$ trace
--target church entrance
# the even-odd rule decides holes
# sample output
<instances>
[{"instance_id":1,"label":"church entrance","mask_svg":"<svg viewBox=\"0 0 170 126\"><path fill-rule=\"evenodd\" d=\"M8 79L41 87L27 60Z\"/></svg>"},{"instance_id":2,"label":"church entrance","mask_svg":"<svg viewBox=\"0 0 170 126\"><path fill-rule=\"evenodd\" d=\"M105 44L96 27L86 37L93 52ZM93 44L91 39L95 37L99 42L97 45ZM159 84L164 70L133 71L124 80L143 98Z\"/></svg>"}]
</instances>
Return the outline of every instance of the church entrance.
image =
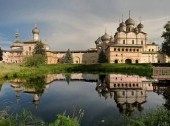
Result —
<instances>
[{"instance_id":1,"label":"church entrance","mask_svg":"<svg viewBox=\"0 0 170 126\"><path fill-rule=\"evenodd\" d=\"M118 62L118 60L115 60L116 65Z\"/></svg>"},{"instance_id":2,"label":"church entrance","mask_svg":"<svg viewBox=\"0 0 170 126\"><path fill-rule=\"evenodd\" d=\"M125 62L127 64L131 64L132 62L132 60L130 59L126 59Z\"/></svg>"}]
</instances>

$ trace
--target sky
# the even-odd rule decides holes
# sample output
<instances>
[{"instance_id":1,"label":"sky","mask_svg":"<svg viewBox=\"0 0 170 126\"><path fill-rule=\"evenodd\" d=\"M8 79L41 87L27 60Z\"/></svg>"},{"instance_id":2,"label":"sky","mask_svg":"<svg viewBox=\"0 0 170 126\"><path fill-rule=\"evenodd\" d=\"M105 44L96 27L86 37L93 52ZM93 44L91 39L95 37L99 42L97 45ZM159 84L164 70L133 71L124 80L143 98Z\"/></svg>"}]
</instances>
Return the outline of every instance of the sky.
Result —
<instances>
[{"instance_id":1,"label":"sky","mask_svg":"<svg viewBox=\"0 0 170 126\"><path fill-rule=\"evenodd\" d=\"M8 49L11 44L15 39L15 32L20 32L20 41L33 40L32 30L36 24L40 30L40 39L46 42L50 46L51 50L67 50L68 48L71 50L85 50L95 47L95 41L98 37L103 35L105 32L105 28L109 35L114 35L119 24L122 19L122 13L124 22L128 17L130 9L131 11L131 18L135 20L137 25L140 21L141 16L141 21L144 26L144 32L148 33L148 42L155 42L161 46L162 40L161 35L163 31L163 27L170 19L170 0L0 0L0 46L4 49Z\"/></svg>"}]
</instances>

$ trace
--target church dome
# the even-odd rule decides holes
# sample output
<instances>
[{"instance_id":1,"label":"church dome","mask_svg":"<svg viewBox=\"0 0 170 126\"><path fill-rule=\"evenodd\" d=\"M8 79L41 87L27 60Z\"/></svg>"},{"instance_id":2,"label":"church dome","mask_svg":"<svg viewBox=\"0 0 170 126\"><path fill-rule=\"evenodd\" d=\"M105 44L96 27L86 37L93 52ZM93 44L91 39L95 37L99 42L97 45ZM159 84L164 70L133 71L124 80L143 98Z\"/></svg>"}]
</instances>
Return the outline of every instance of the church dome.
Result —
<instances>
[{"instance_id":1,"label":"church dome","mask_svg":"<svg viewBox=\"0 0 170 126\"><path fill-rule=\"evenodd\" d=\"M14 41L12 44L13 47L21 47L22 45L23 44L19 41Z\"/></svg>"},{"instance_id":2,"label":"church dome","mask_svg":"<svg viewBox=\"0 0 170 126\"><path fill-rule=\"evenodd\" d=\"M39 34L40 31L39 30L37 26L35 26L35 27L32 31L33 34Z\"/></svg>"},{"instance_id":3,"label":"church dome","mask_svg":"<svg viewBox=\"0 0 170 126\"><path fill-rule=\"evenodd\" d=\"M110 39L110 37L106 32L101 38L102 41L109 41Z\"/></svg>"},{"instance_id":4,"label":"church dome","mask_svg":"<svg viewBox=\"0 0 170 126\"><path fill-rule=\"evenodd\" d=\"M101 37L99 37L95 42L95 44L99 44L101 41Z\"/></svg>"},{"instance_id":5,"label":"church dome","mask_svg":"<svg viewBox=\"0 0 170 126\"><path fill-rule=\"evenodd\" d=\"M127 25L123 22L122 22L118 25L121 27L123 27Z\"/></svg>"},{"instance_id":6,"label":"church dome","mask_svg":"<svg viewBox=\"0 0 170 126\"><path fill-rule=\"evenodd\" d=\"M21 47L22 45L22 44L19 39L19 33L16 33L15 35L16 39L15 40L12 44L12 47Z\"/></svg>"},{"instance_id":7,"label":"church dome","mask_svg":"<svg viewBox=\"0 0 170 126\"><path fill-rule=\"evenodd\" d=\"M143 28L145 26L143 24L139 23L137 27L139 28Z\"/></svg>"},{"instance_id":8,"label":"church dome","mask_svg":"<svg viewBox=\"0 0 170 126\"><path fill-rule=\"evenodd\" d=\"M128 18L125 22L126 25L135 25L135 21L131 18Z\"/></svg>"}]
</instances>

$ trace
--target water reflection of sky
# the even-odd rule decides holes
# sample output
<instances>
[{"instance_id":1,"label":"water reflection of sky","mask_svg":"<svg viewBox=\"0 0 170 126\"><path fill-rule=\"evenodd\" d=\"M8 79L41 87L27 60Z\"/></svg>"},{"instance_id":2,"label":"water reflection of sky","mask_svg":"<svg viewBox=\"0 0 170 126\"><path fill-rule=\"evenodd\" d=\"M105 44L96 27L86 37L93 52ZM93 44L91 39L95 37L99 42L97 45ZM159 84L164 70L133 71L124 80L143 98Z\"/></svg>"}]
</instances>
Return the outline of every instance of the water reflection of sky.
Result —
<instances>
[{"instance_id":1,"label":"water reflection of sky","mask_svg":"<svg viewBox=\"0 0 170 126\"><path fill-rule=\"evenodd\" d=\"M118 122L117 125L121 123L122 121L120 117L123 115L119 113L119 110L115 101L114 97L110 97L110 96L106 99L96 91L96 87L98 82L87 82L80 80L74 81L70 81L69 85L66 81L61 80L57 80L49 84L49 88L45 89L44 93L40 96L40 100L37 109L33 103L33 100L34 94L30 93L25 93L22 91L20 92L20 96L16 98L16 94L14 90L9 83L5 83L2 87L0 93L0 110L4 109L5 108L9 108L10 112L12 113L16 112L21 111L22 108L25 108L33 112L33 114L41 118L45 121L49 122L55 119L57 114L65 112L71 115L72 115L75 107L77 111L82 108L85 112L85 114L82 121L82 125L84 126L91 125L89 126L97 125L101 124L104 119L104 121L113 122ZM146 112L150 110L151 109L163 104L164 103L164 99L162 95L158 95L152 91L148 91L147 94L146 98L146 102L144 104L144 109L142 112ZM138 113L140 113L135 107L134 113L140 114ZM108 125L110 125L109 122ZM130 80L132 79L131 77Z\"/></svg>"}]
</instances>

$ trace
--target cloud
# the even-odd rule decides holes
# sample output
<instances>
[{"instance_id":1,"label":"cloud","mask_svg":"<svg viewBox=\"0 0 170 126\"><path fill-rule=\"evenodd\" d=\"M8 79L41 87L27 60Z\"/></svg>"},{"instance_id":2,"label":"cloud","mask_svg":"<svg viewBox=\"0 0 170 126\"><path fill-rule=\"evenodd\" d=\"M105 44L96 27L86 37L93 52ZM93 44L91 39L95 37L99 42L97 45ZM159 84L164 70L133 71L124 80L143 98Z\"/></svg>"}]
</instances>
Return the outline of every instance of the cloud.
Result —
<instances>
[{"instance_id":1,"label":"cloud","mask_svg":"<svg viewBox=\"0 0 170 126\"><path fill-rule=\"evenodd\" d=\"M33 26L36 22L40 29L40 33L41 39L45 39L50 46L54 50L66 50L69 48L72 50L83 50L87 49L91 47L95 47L94 41L96 40L98 36L103 34L105 30L105 27L107 27L107 32L110 34L114 34L119 24L118 21L121 17L122 14L124 14L124 20L128 18L128 10L131 10L131 16L134 20L139 22L139 16L143 17L142 18L142 22L145 27L144 29L146 33L148 33L149 40L158 42L162 41L161 36L163 30L163 26L169 19L169 13L170 9L169 7L170 1L168 0L161 1L157 0L142 0L126 0L128 1L120 0L106 0L108 1L100 0L88 0L84 1L76 0L69 1L71 0L52 0L48 1L44 0L14 0L12 1L8 0L4 2L0 2L1 12L0 10L0 15L2 15L1 20L0 28L3 29L11 30L11 28L17 28L18 26L22 26L21 34L28 37L27 32L31 32ZM9 35L9 31L5 33ZM25 31L30 29L30 31ZM22 37L28 39L30 38ZM6 39L10 40L9 38Z\"/></svg>"}]
</instances>

